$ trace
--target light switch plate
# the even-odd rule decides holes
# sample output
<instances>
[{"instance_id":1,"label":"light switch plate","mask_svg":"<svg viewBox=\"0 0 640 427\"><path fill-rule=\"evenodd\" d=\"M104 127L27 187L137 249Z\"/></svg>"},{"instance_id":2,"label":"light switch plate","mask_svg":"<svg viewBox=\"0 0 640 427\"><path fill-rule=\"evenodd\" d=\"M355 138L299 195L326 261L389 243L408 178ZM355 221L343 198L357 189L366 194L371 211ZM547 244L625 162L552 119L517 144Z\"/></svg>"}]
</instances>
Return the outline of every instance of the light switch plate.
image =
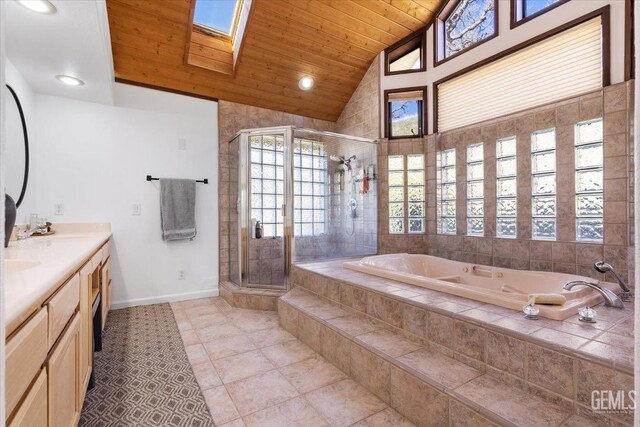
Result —
<instances>
[{"instance_id":1,"label":"light switch plate","mask_svg":"<svg viewBox=\"0 0 640 427\"><path fill-rule=\"evenodd\" d=\"M141 215L141 205L139 204L133 204L132 207L132 215L137 216Z\"/></svg>"},{"instance_id":2,"label":"light switch plate","mask_svg":"<svg viewBox=\"0 0 640 427\"><path fill-rule=\"evenodd\" d=\"M54 215L59 216L65 215L64 214L64 204L62 203L56 203L58 204L54 204Z\"/></svg>"},{"instance_id":3,"label":"light switch plate","mask_svg":"<svg viewBox=\"0 0 640 427\"><path fill-rule=\"evenodd\" d=\"M178 271L178 279L180 280L184 280L185 278L185 271L181 269L179 270Z\"/></svg>"},{"instance_id":4,"label":"light switch plate","mask_svg":"<svg viewBox=\"0 0 640 427\"><path fill-rule=\"evenodd\" d=\"M186 150L186 147L187 143L186 139L182 138L178 139L178 150Z\"/></svg>"}]
</instances>

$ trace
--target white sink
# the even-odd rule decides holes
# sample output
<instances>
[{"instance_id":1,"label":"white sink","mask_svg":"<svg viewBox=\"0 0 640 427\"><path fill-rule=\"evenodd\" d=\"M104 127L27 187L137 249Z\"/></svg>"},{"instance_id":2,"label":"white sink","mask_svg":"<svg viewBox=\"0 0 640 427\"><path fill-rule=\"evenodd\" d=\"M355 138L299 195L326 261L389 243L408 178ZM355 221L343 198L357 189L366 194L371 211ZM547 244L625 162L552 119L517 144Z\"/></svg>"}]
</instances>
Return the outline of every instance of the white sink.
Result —
<instances>
[{"instance_id":1,"label":"white sink","mask_svg":"<svg viewBox=\"0 0 640 427\"><path fill-rule=\"evenodd\" d=\"M22 271L30 269L40 265L39 261L28 260L14 259L5 259L4 265L5 267L5 271L10 273Z\"/></svg>"}]
</instances>

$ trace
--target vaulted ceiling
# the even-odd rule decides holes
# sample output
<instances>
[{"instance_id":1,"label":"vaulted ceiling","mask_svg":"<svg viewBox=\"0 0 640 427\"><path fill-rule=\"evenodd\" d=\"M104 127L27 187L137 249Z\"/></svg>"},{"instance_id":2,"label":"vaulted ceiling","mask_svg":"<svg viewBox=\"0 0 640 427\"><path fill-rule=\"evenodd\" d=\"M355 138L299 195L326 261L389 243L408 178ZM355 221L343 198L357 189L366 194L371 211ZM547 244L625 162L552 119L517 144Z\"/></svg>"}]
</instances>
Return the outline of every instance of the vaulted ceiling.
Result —
<instances>
[{"instance_id":1,"label":"vaulted ceiling","mask_svg":"<svg viewBox=\"0 0 640 427\"><path fill-rule=\"evenodd\" d=\"M204 40L194 57L194 48L191 24L192 0L107 0L112 49L116 79L202 97L220 99L333 121L337 119L373 60L381 51L430 22L441 0L253 0L248 22L236 65L231 72L214 71L194 64L198 61L215 63L222 54ZM298 88L298 81L302 75L311 75L315 80L315 87L306 93ZM216 40L209 39L215 46Z\"/></svg>"}]
</instances>

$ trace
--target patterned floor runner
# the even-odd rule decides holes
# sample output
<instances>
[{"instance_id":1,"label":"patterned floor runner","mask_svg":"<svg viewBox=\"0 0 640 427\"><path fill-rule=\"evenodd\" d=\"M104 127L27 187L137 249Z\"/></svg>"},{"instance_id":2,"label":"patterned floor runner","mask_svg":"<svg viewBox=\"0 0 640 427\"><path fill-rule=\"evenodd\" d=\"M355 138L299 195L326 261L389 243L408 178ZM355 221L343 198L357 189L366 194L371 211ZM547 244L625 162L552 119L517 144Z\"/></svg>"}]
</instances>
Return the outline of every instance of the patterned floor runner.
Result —
<instances>
[{"instance_id":1,"label":"patterned floor runner","mask_svg":"<svg viewBox=\"0 0 640 427\"><path fill-rule=\"evenodd\" d=\"M170 426L201 427L214 425L184 349L170 306L166 303L111 311L103 337L103 350L95 354L94 368L96 385L86 396L79 426Z\"/></svg>"}]
</instances>

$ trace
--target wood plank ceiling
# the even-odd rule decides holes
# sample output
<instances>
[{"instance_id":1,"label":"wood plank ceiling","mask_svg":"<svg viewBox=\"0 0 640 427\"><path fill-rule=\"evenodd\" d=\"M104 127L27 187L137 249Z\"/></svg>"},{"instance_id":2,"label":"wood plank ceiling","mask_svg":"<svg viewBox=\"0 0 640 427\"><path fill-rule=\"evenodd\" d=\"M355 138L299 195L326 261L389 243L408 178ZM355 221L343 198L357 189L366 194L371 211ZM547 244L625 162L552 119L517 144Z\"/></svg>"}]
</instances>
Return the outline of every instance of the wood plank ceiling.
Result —
<instances>
[{"instance_id":1,"label":"wood plank ceiling","mask_svg":"<svg viewBox=\"0 0 640 427\"><path fill-rule=\"evenodd\" d=\"M107 0L115 74L118 80L209 98L214 98L288 112L333 121L337 119L376 55L386 48L429 23L442 0L254 0L237 64L231 74L220 73L187 63L187 46L190 40L192 0ZM316 86L306 93L298 88L298 79L305 74L313 76Z\"/></svg>"}]
</instances>

